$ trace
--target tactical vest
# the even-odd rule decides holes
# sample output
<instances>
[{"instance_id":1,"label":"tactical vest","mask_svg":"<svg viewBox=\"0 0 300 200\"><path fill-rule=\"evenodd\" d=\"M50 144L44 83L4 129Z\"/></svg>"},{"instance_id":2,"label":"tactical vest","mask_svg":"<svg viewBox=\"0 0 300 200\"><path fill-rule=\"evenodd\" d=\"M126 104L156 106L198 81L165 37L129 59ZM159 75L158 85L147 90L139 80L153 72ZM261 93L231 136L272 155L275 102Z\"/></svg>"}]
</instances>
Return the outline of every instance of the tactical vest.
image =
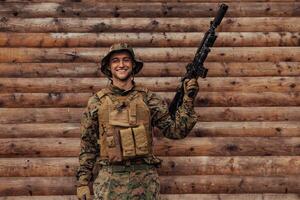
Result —
<instances>
[{"instance_id":1,"label":"tactical vest","mask_svg":"<svg viewBox=\"0 0 300 200\"><path fill-rule=\"evenodd\" d=\"M98 110L99 130L100 160L108 160L112 163L131 159L132 158L152 156L152 128L150 122L150 111L144 100L146 89L135 86L135 90L126 96L116 96L108 89L103 89L97 93L101 103L100 104Z\"/></svg>"}]
</instances>

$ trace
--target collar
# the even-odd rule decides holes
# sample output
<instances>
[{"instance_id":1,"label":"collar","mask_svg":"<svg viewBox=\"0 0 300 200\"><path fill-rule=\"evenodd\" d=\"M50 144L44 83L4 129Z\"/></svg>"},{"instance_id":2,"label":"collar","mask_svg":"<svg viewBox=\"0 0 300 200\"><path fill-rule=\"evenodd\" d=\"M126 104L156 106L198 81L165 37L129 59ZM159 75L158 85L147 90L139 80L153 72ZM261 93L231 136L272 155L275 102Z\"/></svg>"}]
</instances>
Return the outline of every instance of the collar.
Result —
<instances>
[{"instance_id":1,"label":"collar","mask_svg":"<svg viewBox=\"0 0 300 200\"><path fill-rule=\"evenodd\" d=\"M120 88L116 86L111 83L110 84L108 88L108 89L114 93L115 94L117 94L122 96L126 96L127 95L133 91L134 91L135 86L135 82L133 80L133 84L132 88L128 89L130 90L125 90Z\"/></svg>"}]
</instances>

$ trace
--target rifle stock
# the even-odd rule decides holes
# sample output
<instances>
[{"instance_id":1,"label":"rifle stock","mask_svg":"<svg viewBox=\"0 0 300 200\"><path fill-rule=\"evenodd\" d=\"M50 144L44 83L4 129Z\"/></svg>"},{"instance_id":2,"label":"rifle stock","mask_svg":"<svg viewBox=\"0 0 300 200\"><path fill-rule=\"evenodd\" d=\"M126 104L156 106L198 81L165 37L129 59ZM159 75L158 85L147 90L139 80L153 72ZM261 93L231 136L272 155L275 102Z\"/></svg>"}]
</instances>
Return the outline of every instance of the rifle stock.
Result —
<instances>
[{"instance_id":1,"label":"rifle stock","mask_svg":"<svg viewBox=\"0 0 300 200\"><path fill-rule=\"evenodd\" d=\"M193 61L186 66L186 73L181 80L181 85L177 90L175 95L172 101L169 106L169 112L173 120L175 118L175 114L179 107L182 105L184 93L184 82L186 79L190 79L194 78L198 79L199 76L203 78L205 78L207 74L208 70L203 65L203 64L207 57L209 52L210 52L210 47L212 47L217 37L216 33L215 35L215 30L217 27L221 22L227 11L228 7L226 4L221 4L216 16L213 21L210 22L210 28L205 34L202 40L198 49L197 50L194 58ZM192 97L196 96L196 91L189 91L188 96Z\"/></svg>"}]
</instances>

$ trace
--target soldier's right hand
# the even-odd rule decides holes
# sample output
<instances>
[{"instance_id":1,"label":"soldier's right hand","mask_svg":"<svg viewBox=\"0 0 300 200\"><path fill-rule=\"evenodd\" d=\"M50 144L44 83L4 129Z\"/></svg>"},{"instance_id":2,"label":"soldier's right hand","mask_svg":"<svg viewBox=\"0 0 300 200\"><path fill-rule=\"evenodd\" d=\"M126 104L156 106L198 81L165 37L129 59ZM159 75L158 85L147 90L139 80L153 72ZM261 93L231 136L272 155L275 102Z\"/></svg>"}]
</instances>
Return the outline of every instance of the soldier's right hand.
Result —
<instances>
[{"instance_id":1,"label":"soldier's right hand","mask_svg":"<svg viewBox=\"0 0 300 200\"><path fill-rule=\"evenodd\" d=\"M87 186L80 186L78 187L77 188L77 196L79 200L92 200L89 187Z\"/></svg>"},{"instance_id":2,"label":"soldier's right hand","mask_svg":"<svg viewBox=\"0 0 300 200\"><path fill-rule=\"evenodd\" d=\"M197 80L198 79L193 78L191 79L185 79L184 82L184 98L189 99L191 101L195 98L199 90L199 86Z\"/></svg>"}]
</instances>

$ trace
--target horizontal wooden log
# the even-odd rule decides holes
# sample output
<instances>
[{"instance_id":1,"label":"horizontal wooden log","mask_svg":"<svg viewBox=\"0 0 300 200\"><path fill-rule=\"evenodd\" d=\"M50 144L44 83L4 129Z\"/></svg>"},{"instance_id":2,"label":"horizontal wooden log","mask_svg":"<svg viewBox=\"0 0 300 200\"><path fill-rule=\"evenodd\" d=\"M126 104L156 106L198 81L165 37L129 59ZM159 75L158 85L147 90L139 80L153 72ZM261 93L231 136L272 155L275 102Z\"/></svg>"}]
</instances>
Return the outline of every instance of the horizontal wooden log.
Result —
<instances>
[{"instance_id":1,"label":"horizontal wooden log","mask_svg":"<svg viewBox=\"0 0 300 200\"><path fill-rule=\"evenodd\" d=\"M18 157L26 155L34 157L54 157L62 154L69 157L74 156L79 156L79 146L80 142L79 139L70 138L66 139L58 138L47 138L47 140L39 138L24 138L20 139L0 139L0 143L4 144L0 148L2 153L0 157L12 157L10 156Z\"/></svg>"},{"instance_id":2,"label":"horizontal wooden log","mask_svg":"<svg viewBox=\"0 0 300 200\"><path fill-rule=\"evenodd\" d=\"M300 105L300 93L298 92L279 93L271 92L248 93L242 92L200 92L196 98L195 102L195 106L204 107L212 107L251 106L296 106ZM0 106L8 108L16 108L53 107L85 107L87 103L90 96L92 96L92 93L4 93L0 94ZM167 93L157 92L166 102L170 103L174 96L174 93L165 92Z\"/></svg>"},{"instance_id":3,"label":"horizontal wooden log","mask_svg":"<svg viewBox=\"0 0 300 200\"><path fill-rule=\"evenodd\" d=\"M198 117L198 121L206 122L223 121L300 121L300 109L299 105L294 107L196 107L195 110ZM23 123L70 123L79 122L84 110L83 108L0 108L1 115L0 116L0 123L6 124Z\"/></svg>"},{"instance_id":4,"label":"horizontal wooden log","mask_svg":"<svg viewBox=\"0 0 300 200\"><path fill-rule=\"evenodd\" d=\"M60 158L55 158L0 158L0 171L1 177L35 177L39 176L43 177L62 176L75 176L79 165L78 157L68 157Z\"/></svg>"},{"instance_id":5,"label":"horizontal wooden log","mask_svg":"<svg viewBox=\"0 0 300 200\"><path fill-rule=\"evenodd\" d=\"M63 137L70 138L79 138L80 136L80 123L52 123L48 124L0 124L0 138L33 138L37 137L48 138L54 138L58 137L65 138ZM285 130L282 131L285 132Z\"/></svg>"},{"instance_id":6,"label":"horizontal wooden log","mask_svg":"<svg viewBox=\"0 0 300 200\"><path fill-rule=\"evenodd\" d=\"M76 182L75 177L28 177L24 178L18 177L0 177L0 196L8 196L31 195L29 196L36 195L76 195Z\"/></svg>"},{"instance_id":7,"label":"horizontal wooden log","mask_svg":"<svg viewBox=\"0 0 300 200\"><path fill-rule=\"evenodd\" d=\"M161 168L158 171L160 175L164 176L177 175L228 175L251 176L277 176L300 175L300 156L258 156L224 157L202 156L195 156L193 157L159 157L163 160ZM78 157L58 157L54 158L0 158L0 177L34 177L38 176L42 177L63 176L75 176L79 164Z\"/></svg>"},{"instance_id":8,"label":"horizontal wooden log","mask_svg":"<svg viewBox=\"0 0 300 200\"><path fill-rule=\"evenodd\" d=\"M227 155L237 156L244 155L242 156L259 155L298 155L300 151L299 144L300 139L296 137L292 138L283 138L279 139L275 137L276 138L246 137L236 137L228 138L230 137L223 138L187 138L184 140L178 141L174 141L166 139L162 139L158 140L155 146L155 154L162 156L191 156L208 155L212 156Z\"/></svg>"},{"instance_id":9,"label":"horizontal wooden log","mask_svg":"<svg viewBox=\"0 0 300 200\"><path fill-rule=\"evenodd\" d=\"M52 77L106 77L100 72L99 63L0 63L0 77L14 77L29 78ZM245 63L237 62L222 63L214 62L206 62L205 67L209 69L208 76L211 77L247 77L270 76L300 76L300 62L243 62ZM184 62L171 62L167 63L149 62L145 62L143 69L135 76L140 77L174 77L183 76L186 71L185 66L188 64Z\"/></svg>"},{"instance_id":10,"label":"horizontal wooden log","mask_svg":"<svg viewBox=\"0 0 300 200\"><path fill-rule=\"evenodd\" d=\"M24 18L2 17L0 21L0 31L3 32L183 32L196 32L207 31L210 25L210 18ZM298 22L299 18L295 17L248 17L234 18L226 17L219 26L218 31L223 32L299 32L300 26Z\"/></svg>"},{"instance_id":11,"label":"horizontal wooden log","mask_svg":"<svg viewBox=\"0 0 300 200\"><path fill-rule=\"evenodd\" d=\"M227 175L235 175L258 176L274 176L299 175L300 173L300 157L268 157L251 157L247 156L239 157L208 157L163 157L162 167L159 170L160 175Z\"/></svg>"},{"instance_id":12,"label":"horizontal wooden log","mask_svg":"<svg viewBox=\"0 0 300 200\"><path fill-rule=\"evenodd\" d=\"M300 129L298 121L291 122L284 121L282 122L278 121L276 122L198 122L193 129L189 135L189 136L194 137L192 136L201 137L259 137L275 137L273 136L282 137L296 137L300 136Z\"/></svg>"},{"instance_id":13,"label":"horizontal wooden log","mask_svg":"<svg viewBox=\"0 0 300 200\"><path fill-rule=\"evenodd\" d=\"M270 177L243 177L221 176L214 176L216 177L208 176L171 176L167 177L161 178L161 191L169 194L180 193L200 193L198 192L207 193L237 193L274 192L277 190L278 193L291 192L296 192L300 190L299 181L296 179L299 177L280 177L276 178ZM213 187L208 186L207 184L215 186Z\"/></svg>"},{"instance_id":14,"label":"horizontal wooden log","mask_svg":"<svg viewBox=\"0 0 300 200\"><path fill-rule=\"evenodd\" d=\"M71 93L84 92L96 92L108 86L109 82L107 78L0 78L0 93L24 92L29 93L29 92L40 93L58 93L67 92ZM199 88L201 92L278 92L299 92L300 88L299 84L300 77L225 77L208 77L204 79L198 79ZM135 78L136 83L141 85L155 92L175 92L180 82L180 78L176 77L167 77L141 78Z\"/></svg>"},{"instance_id":15,"label":"horizontal wooden log","mask_svg":"<svg viewBox=\"0 0 300 200\"><path fill-rule=\"evenodd\" d=\"M70 2L74 3L74 1L72 0L5 0L5 2L14 3L72 3ZM185 3L192 2L206 2L204 3L211 2L219 2L219 0L179 0L181 1L175 0L149 0L146 2L166 2L164 3L171 2L181 2ZM221 2L282 2L282 0L224 0ZM100 2L114 2L118 3L125 2L145 2L145 0L103 0ZM84 0L84 3L97 3L100 1L96 0ZM299 2L299 0L285 0L285 2Z\"/></svg>"},{"instance_id":16,"label":"horizontal wooden log","mask_svg":"<svg viewBox=\"0 0 300 200\"><path fill-rule=\"evenodd\" d=\"M42 196L36 195L34 196L5 196L1 197L0 195L0 200L54 200L52 199L59 200L78 200L78 199L76 195L52 195ZM288 199L291 200L295 200L293 199Z\"/></svg>"},{"instance_id":17,"label":"horizontal wooden log","mask_svg":"<svg viewBox=\"0 0 300 200\"><path fill-rule=\"evenodd\" d=\"M284 200L298 200L300 199L298 194L293 194L289 193L291 194L162 194L161 196L163 200ZM46 196L12 196L0 197L0 200L51 200L55 199L56 200L77 200L78 198L74 195L65 195L57 196L50 195Z\"/></svg>"},{"instance_id":18,"label":"horizontal wooden log","mask_svg":"<svg viewBox=\"0 0 300 200\"><path fill-rule=\"evenodd\" d=\"M233 92L200 92L196 98L195 102L195 106L207 107L208 106L265 106L296 106L300 105L300 95L297 93L291 93L293 92L285 93L266 92L260 93L255 93ZM173 95L170 94L170 97L165 95L166 101L170 101L173 99ZM1 99L1 93L0 96Z\"/></svg>"},{"instance_id":19,"label":"horizontal wooden log","mask_svg":"<svg viewBox=\"0 0 300 200\"><path fill-rule=\"evenodd\" d=\"M34 77L106 77L100 71L99 63L0 63L0 77L21 77L25 78ZM162 67L163 63L159 64L153 64L158 65ZM171 66L176 66L175 63ZM146 68L146 67L142 69L144 70ZM145 71L150 71L149 69ZM289 65L291 64L286 64Z\"/></svg>"},{"instance_id":20,"label":"horizontal wooden log","mask_svg":"<svg viewBox=\"0 0 300 200\"><path fill-rule=\"evenodd\" d=\"M161 193L165 194L210 193L278 193L284 193L288 192L293 193L297 193L300 191L299 180L300 176L270 177L260 177L226 176L206 176L180 176L160 177L161 185ZM3 196L18 195L70 195L75 194L75 177L28 177L24 178L20 177L17 178L13 177L0 177L0 192Z\"/></svg>"},{"instance_id":21,"label":"horizontal wooden log","mask_svg":"<svg viewBox=\"0 0 300 200\"><path fill-rule=\"evenodd\" d=\"M80 108L38 108L34 109L30 108L0 108L0 112L2 113L0 116L0 123L63 123L67 122L69 123L80 122L80 119L83 113L84 109Z\"/></svg>"},{"instance_id":22,"label":"horizontal wooden log","mask_svg":"<svg viewBox=\"0 0 300 200\"><path fill-rule=\"evenodd\" d=\"M0 94L0 103L1 107L20 107L18 108L25 107L29 108L32 107L84 107L87 105L88 99L93 95L90 93L3 93L5 94Z\"/></svg>"},{"instance_id":23,"label":"horizontal wooden log","mask_svg":"<svg viewBox=\"0 0 300 200\"><path fill-rule=\"evenodd\" d=\"M190 200L284 200L299 200L300 198L298 194L177 194L166 194L161 196L166 200L179 200L183 199ZM11 199L6 199L9 200ZM20 199L15 199L18 200ZM63 199L66 200L68 199Z\"/></svg>"},{"instance_id":24,"label":"horizontal wooden log","mask_svg":"<svg viewBox=\"0 0 300 200\"><path fill-rule=\"evenodd\" d=\"M55 62L99 62L102 57L108 52L107 48L0 48L0 62ZM211 53L207 56L207 61L222 62L278 62L282 61L291 62L300 62L300 47L218 47L212 49ZM147 62L191 62L197 49L195 48L134 48L137 53L137 58Z\"/></svg>"},{"instance_id":25,"label":"horizontal wooden log","mask_svg":"<svg viewBox=\"0 0 300 200\"><path fill-rule=\"evenodd\" d=\"M99 2L91 4L79 2L75 4L59 3L40 3L36 4L20 3L3 3L0 6L0 15L8 17L22 17L26 18L39 17L114 17L210 17L215 16L220 3L184 3L186 4L178 3L134 3L130 2L124 3L99 3ZM242 3L228 3L229 9L225 17L254 17L277 16L287 17L300 15L300 4L295 2L291 3L275 2L265 3L246 2Z\"/></svg>"},{"instance_id":26,"label":"horizontal wooden log","mask_svg":"<svg viewBox=\"0 0 300 200\"><path fill-rule=\"evenodd\" d=\"M278 121L276 122L198 122L188 136L191 137L275 137L300 137L300 129L298 121ZM53 138L57 137L66 138L80 138L80 123L60 123L40 124L36 123L34 124L0 124L0 138L34 138L38 137L47 138ZM162 134L155 129L155 136L161 136Z\"/></svg>"},{"instance_id":27,"label":"horizontal wooden log","mask_svg":"<svg viewBox=\"0 0 300 200\"><path fill-rule=\"evenodd\" d=\"M101 33L101 35L94 33L20 33L2 32L0 35L0 47L102 47L109 46L114 43L121 42L125 42L135 47L197 47L205 34L196 32L188 33L173 32L171 33ZM214 44L215 47L223 46L232 47L244 47L248 46L252 47L277 46L299 46L300 42L299 41L300 35L296 32L222 32L218 34L218 38Z\"/></svg>"},{"instance_id":28,"label":"horizontal wooden log","mask_svg":"<svg viewBox=\"0 0 300 200\"><path fill-rule=\"evenodd\" d=\"M179 0L181 1L175 0L149 0L149 2L183 2L181 3L190 2L219 2L219 0ZM221 2L279 2L283 0L281 0L225 0ZM145 0L106 0L101 1L104 2L144 2ZM26 1L35 2L44 2L41 0L5 0L8 2L28 2ZM46 0L46 2L70 2L70 0ZM88 3L97 2L97 0L96 0L86 0L83 2L90 2ZM286 0L286 2L299 2L299 0Z\"/></svg>"},{"instance_id":29,"label":"horizontal wooden log","mask_svg":"<svg viewBox=\"0 0 300 200\"><path fill-rule=\"evenodd\" d=\"M287 138L279 137L266 138L258 137L221 137L211 138L207 137L199 138L190 137L183 140L171 140L164 138L156 138L154 148L154 153L159 156L272 156L270 155L279 156L293 156L300 155L300 137L294 137ZM0 139L0 157L67 157L79 156L80 140L76 138L10 138L8 139Z\"/></svg>"},{"instance_id":30,"label":"horizontal wooden log","mask_svg":"<svg viewBox=\"0 0 300 200\"><path fill-rule=\"evenodd\" d=\"M295 107L206 107L196 108L195 110L198 116L198 121L209 121L207 122L214 121L300 121L300 107ZM299 114L296 113L299 112Z\"/></svg>"}]
</instances>

